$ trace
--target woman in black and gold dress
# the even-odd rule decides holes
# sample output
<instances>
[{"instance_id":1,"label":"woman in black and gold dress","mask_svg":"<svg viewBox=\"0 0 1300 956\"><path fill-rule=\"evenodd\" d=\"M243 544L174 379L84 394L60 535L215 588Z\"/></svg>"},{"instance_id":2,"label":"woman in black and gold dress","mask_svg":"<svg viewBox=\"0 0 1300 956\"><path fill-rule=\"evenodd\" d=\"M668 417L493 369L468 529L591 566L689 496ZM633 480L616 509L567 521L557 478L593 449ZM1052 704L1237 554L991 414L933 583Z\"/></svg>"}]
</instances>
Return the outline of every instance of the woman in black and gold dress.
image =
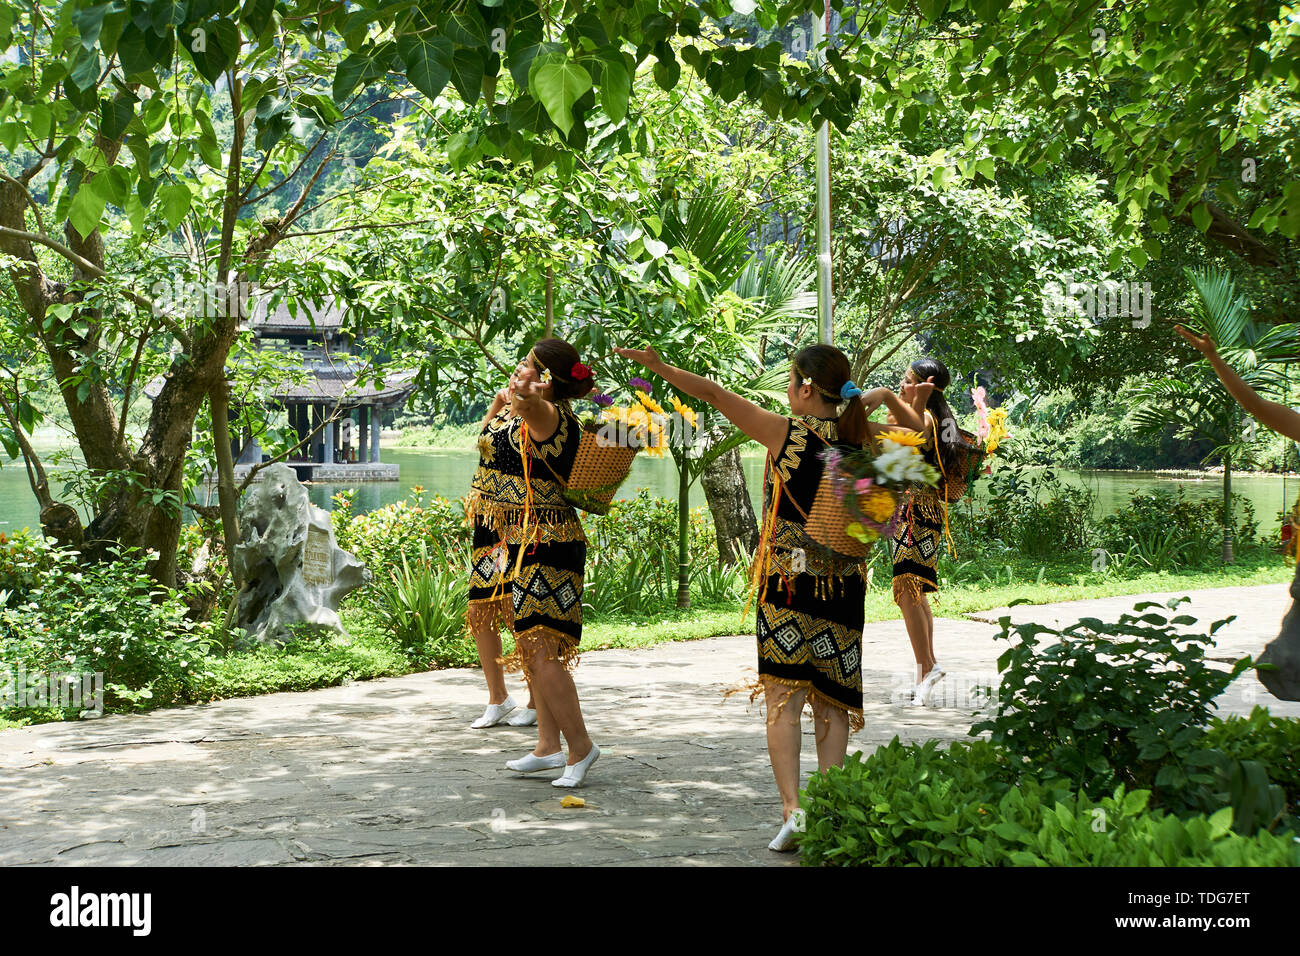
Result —
<instances>
[{"instance_id":1,"label":"woman in black and gold dress","mask_svg":"<svg viewBox=\"0 0 1300 956\"><path fill-rule=\"evenodd\" d=\"M564 768L554 786L578 786L600 753L587 734L570 668L576 661L582 626L582 591L587 542L576 512L563 496L561 483L569 476L578 448L582 428L568 401L590 393L594 378L571 345L559 339L542 339L516 368L505 394L499 393L479 439L480 460L465 511L474 528L468 622L476 641L492 700L479 725L495 724L510 708L502 671L520 668L525 673L536 709L538 744L532 753L506 763L508 769L523 773ZM516 651L501 661L500 622L513 627ZM561 734L569 745L567 762L561 747Z\"/></svg>"},{"instance_id":2,"label":"woman in black and gold dress","mask_svg":"<svg viewBox=\"0 0 1300 956\"><path fill-rule=\"evenodd\" d=\"M939 488L923 488L910 493L904 506L903 521L892 543L894 597L905 623L917 665L916 685L910 697L913 704L923 706L934 686L946 673L934 655L934 619L927 595L938 591L937 560L943 541L944 517ZM959 447L955 417L943 394L950 381L950 373L944 364L932 358L922 358L913 363L905 374L901 393L915 410L923 412L923 425L916 429L925 437L921 449L925 461L945 474L957 474ZM918 395L915 391L921 382L934 389Z\"/></svg>"},{"instance_id":3,"label":"woman in black and gold dress","mask_svg":"<svg viewBox=\"0 0 1300 956\"><path fill-rule=\"evenodd\" d=\"M764 536L755 562L762 580L757 617L759 679L767 704L767 739L770 758L783 805L783 826L769 848L791 850L798 821L800 714L806 701L816 719L818 760L821 770L843 763L850 730L862 727L861 641L864 618L865 562L821 557L803 529L825 467L819 454L829 445L851 450L885 427L868 421L867 414L884 401L903 424L920 428L920 417L889 390L882 387L864 395L850 380L850 363L838 348L817 344L795 354L787 395L793 417L773 413L703 377L666 365L653 350L615 349L684 392L715 407L748 436L768 449Z\"/></svg>"}]
</instances>

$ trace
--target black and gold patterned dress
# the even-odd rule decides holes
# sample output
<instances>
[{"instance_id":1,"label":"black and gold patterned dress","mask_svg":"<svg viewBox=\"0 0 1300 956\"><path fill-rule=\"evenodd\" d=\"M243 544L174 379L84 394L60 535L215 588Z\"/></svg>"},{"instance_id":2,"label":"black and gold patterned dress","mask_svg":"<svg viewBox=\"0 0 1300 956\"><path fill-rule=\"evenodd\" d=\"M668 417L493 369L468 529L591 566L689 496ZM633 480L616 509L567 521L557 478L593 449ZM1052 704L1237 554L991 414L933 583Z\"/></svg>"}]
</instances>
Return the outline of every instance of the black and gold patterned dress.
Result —
<instances>
[{"instance_id":1,"label":"black and gold patterned dress","mask_svg":"<svg viewBox=\"0 0 1300 956\"><path fill-rule=\"evenodd\" d=\"M893 590L896 601L906 593L916 597L924 594L938 591L937 560L942 543L943 531L943 508L938 489L925 488L909 492L903 506L903 521L892 542ZM934 419L927 410L925 414L925 442L921 447L924 460L933 467L938 467Z\"/></svg>"},{"instance_id":2,"label":"black and gold patterned dress","mask_svg":"<svg viewBox=\"0 0 1300 956\"><path fill-rule=\"evenodd\" d=\"M866 562L829 555L807 537L804 527L825 469L820 455L829 443L848 450L860 447L838 440L835 419L791 418L781 453L774 459L769 455L765 486L764 534L754 569L762 581L756 617L760 684L775 683L807 691L808 697L847 712L852 731L863 727L861 663L861 643L864 620Z\"/></svg>"},{"instance_id":3,"label":"black and gold patterned dress","mask_svg":"<svg viewBox=\"0 0 1300 956\"><path fill-rule=\"evenodd\" d=\"M473 525L468 624L471 629L485 618L513 627L517 651L503 660L507 669L525 669L528 655L519 652L543 642L551 658L561 660L567 668L576 662L582 627L582 593L587 541L575 509L563 498L560 480L568 477L578 449L582 426L566 401L555 403L560 418L554 435L544 442L527 441L532 453L525 458L521 447L526 429L522 419L503 410L484 424L479 440L480 460L466 505L466 517Z\"/></svg>"}]
</instances>

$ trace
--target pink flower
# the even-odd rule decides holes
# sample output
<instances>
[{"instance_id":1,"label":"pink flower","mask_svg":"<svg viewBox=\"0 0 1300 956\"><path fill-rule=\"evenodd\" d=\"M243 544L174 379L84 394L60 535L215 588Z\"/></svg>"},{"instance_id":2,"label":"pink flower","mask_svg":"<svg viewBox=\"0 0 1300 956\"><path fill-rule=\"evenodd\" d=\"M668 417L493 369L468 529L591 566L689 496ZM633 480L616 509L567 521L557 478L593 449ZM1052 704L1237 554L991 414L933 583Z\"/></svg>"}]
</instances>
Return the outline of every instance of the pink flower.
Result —
<instances>
[{"instance_id":1,"label":"pink flower","mask_svg":"<svg viewBox=\"0 0 1300 956\"><path fill-rule=\"evenodd\" d=\"M987 420L989 409L986 403L986 389L982 386L971 389L971 396L977 411L978 424L977 435L981 441L987 438L990 430Z\"/></svg>"},{"instance_id":2,"label":"pink flower","mask_svg":"<svg viewBox=\"0 0 1300 956\"><path fill-rule=\"evenodd\" d=\"M861 495L866 493L873 486L873 480L870 478L863 478L857 480L855 484L855 490L857 494Z\"/></svg>"}]
</instances>

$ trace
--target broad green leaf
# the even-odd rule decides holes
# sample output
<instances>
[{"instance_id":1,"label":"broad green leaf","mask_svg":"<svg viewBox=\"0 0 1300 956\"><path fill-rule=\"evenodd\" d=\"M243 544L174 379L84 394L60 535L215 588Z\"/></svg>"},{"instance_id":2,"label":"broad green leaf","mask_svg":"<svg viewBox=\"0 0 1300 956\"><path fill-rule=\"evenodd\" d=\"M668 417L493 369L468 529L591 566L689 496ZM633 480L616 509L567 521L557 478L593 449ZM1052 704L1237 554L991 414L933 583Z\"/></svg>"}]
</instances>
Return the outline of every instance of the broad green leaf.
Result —
<instances>
[{"instance_id":1,"label":"broad green leaf","mask_svg":"<svg viewBox=\"0 0 1300 956\"><path fill-rule=\"evenodd\" d=\"M417 36L402 36L397 42L399 54L406 68L406 76L413 86L431 100L435 100L451 78L452 43L444 37L422 34Z\"/></svg>"},{"instance_id":2,"label":"broad green leaf","mask_svg":"<svg viewBox=\"0 0 1300 956\"><path fill-rule=\"evenodd\" d=\"M573 125L572 107L575 102L592 87L591 77L583 67L575 63L567 61L562 63L552 62L542 65L530 79L531 92L545 107L553 123L567 136Z\"/></svg>"},{"instance_id":3,"label":"broad green leaf","mask_svg":"<svg viewBox=\"0 0 1300 956\"><path fill-rule=\"evenodd\" d=\"M162 185L157 192L156 201L160 203L163 216L171 229L176 228L188 212L191 204L191 193L189 187L182 183Z\"/></svg>"},{"instance_id":4,"label":"broad green leaf","mask_svg":"<svg viewBox=\"0 0 1300 956\"><path fill-rule=\"evenodd\" d=\"M97 228L105 208L105 198L96 190L91 188L89 183L78 189L72 201L68 216L69 220L80 236L84 239Z\"/></svg>"}]
</instances>

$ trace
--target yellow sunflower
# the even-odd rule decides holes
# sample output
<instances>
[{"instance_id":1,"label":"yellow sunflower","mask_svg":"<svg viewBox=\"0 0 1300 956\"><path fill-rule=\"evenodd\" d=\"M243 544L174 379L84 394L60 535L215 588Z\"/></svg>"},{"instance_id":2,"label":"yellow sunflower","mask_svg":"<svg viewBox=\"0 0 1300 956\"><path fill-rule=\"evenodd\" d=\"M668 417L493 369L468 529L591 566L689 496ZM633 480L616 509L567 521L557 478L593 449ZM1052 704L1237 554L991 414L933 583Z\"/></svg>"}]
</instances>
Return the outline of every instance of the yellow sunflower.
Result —
<instances>
[{"instance_id":1,"label":"yellow sunflower","mask_svg":"<svg viewBox=\"0 0 1300 956\"><path fill-rule=\"evenodd\" d=\"M686 406L674 395L669 398L675 411L693 428L697 427L698 421L696 412Z\"/></svg>"},{"instance_id":2,"label":"yellow sunflower","mask_svg":"<svg viewBox=\"0 0 1300 956\"><path fill-rule=\"evenodd\" d=\"M904 446L917 447L921 446L925 443L925 439L923 435L916 432L897 430L883 431L877 436L881 441L888 440Z\"/></svg>"},{"instance_id":3,"label":"yellow sunflower","mask_svg":"<svg viewBox=\"0 0 1300 956\"><path fill-rule=\"evenodd\" d=\"M887 521L894 512L896 505L896 500L893 494L885 489L877 489L875 493L861 503L862 509L871 520L879 524Z\"/></svg>"},{"instance_id":4,"label":"yellow sunflower","mask_svg":"<svg viewBox=\"0 0 1300 956\"><path fill-rule=\"evenodd\" d=\"M641 404L649 411L661 415L666 415L664 410L652 397L642 390L638 389L634 391Z\"/></svg>"}]
</instances>

